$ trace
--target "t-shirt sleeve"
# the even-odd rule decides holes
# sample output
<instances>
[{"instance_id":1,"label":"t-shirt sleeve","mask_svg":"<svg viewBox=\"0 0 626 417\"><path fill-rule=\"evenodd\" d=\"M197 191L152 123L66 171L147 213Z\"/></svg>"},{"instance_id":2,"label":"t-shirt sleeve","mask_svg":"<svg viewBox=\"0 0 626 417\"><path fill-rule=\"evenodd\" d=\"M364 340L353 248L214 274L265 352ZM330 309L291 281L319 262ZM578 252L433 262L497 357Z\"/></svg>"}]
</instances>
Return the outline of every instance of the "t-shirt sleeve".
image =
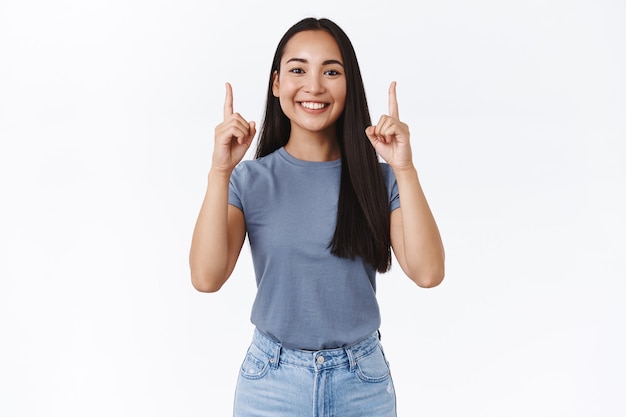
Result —
<instances>
[{"instance_id":1,"label":"t-shirt sleeve","mask_svg":"<svg viewBox=\"0 0 626 417\"><path fill-rule=\"evenodd\" d=\"M389 165L383 162L383 171L385 178L387 186L389 197L389 211L391 212L400 207L400 199L397 182L393 171Z\"/></svg>"},{"instance_id":2,"label":"t-shirt sleeve","mask_svg":"<svg viewBox=\"0 0 626 417\"><path fill-rule=\"evenodd\" d=\"M238 165L233 171L230 178L229 187L228 203L238 208L243 211L243 192L245 189L243 185L244 181L244 170L242 165Z\"/></svg>"}]
</instances>

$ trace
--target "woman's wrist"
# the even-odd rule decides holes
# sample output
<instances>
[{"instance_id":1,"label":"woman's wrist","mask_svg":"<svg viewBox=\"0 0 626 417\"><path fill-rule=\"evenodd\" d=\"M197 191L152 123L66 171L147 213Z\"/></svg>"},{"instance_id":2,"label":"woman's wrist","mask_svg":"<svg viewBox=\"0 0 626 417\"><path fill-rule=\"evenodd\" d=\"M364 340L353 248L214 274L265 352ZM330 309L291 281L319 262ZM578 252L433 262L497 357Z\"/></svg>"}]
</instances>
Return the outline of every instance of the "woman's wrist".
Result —
<instances>
[{"instance_id":1,"label":"woman's wrist","mask_svg":"<svg viewBox=\"0 0 626 417\"><path fill-rule=\"evenodd\" d=\"M399 177L413 176L417 176L417 171L413 163L411 161L410 163L400 166L391 166L392 169L397 180L398 180Z\"/></svg>"},{"instance_id":2,"label":"woman's wrist","mask_svg":"<svg viewBox=\"0 0 626 417\"><path fill-rule=\"evenodd\" d=\"M208 177L217 180L224 180L229 181L232 173L233 169L221 169L219 168L211 167L208 174Z\"/></svg>"}]
</instances>

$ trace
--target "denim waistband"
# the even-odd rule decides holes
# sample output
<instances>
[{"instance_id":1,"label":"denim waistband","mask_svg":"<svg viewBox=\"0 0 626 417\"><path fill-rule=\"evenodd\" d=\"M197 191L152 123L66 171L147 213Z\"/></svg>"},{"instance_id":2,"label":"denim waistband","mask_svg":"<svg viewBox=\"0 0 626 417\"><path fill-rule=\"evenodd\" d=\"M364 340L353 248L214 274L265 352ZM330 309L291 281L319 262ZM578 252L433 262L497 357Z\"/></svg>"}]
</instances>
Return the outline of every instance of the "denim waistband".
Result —
<instances>
[{"instance_id":1,"label":"denim waistband","mask_svg":"<svg viewBox=\"0 0 626 417\"><path fill-rule=\"evenodd\" d=\"M277 368L280 363L313 369L317 371L332 368L350 365L350 371L354 370L356 363L358 359L369 354L379 346L379 335L378 330L363 340L345 348L324 349L316 351L292 349L285 348L275 341L257 329L254 330L252 343L258 348L270 357L270 363L272 368Z\"/></svg>"}]
</instances>

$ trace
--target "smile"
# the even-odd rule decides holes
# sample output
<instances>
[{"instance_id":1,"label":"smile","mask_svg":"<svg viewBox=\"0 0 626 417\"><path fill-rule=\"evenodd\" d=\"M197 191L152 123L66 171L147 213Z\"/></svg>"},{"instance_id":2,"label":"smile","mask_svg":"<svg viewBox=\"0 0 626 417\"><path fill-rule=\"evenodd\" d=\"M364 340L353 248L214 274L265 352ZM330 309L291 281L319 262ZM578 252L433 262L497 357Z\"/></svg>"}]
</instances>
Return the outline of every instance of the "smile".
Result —
<instances>
[{"instance_id":1,"label":"smile","mask_svg":"<svg viewBox=\"0 0 626 417\"><path fill-rule=\"evenodd\" d=\"M304 107L305 108L312 110L318 110L326 107L330 104L326 103L314 102L300 102L300 105Z\"/></svg>"}]
</instances>

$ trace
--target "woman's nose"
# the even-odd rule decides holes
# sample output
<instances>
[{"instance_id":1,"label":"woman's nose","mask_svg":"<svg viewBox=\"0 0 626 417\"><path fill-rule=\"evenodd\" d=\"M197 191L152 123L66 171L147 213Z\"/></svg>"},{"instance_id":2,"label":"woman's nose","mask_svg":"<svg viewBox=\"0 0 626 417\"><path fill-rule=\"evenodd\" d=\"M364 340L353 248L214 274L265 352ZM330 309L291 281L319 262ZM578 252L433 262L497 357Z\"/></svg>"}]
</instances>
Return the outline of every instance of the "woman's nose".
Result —
<instances>
[{"instance_id":1,"label":"woman's nose","mask_svg":"<svg viewBox=\"0 0 626 417\"><path fill-rule=\"evenodd\" d=\"M317 94L323 91L324 89L322 77L317 75L309 75L307 78L305 87L305 91L313 94Z\"/></svg>"}]
</instances>

